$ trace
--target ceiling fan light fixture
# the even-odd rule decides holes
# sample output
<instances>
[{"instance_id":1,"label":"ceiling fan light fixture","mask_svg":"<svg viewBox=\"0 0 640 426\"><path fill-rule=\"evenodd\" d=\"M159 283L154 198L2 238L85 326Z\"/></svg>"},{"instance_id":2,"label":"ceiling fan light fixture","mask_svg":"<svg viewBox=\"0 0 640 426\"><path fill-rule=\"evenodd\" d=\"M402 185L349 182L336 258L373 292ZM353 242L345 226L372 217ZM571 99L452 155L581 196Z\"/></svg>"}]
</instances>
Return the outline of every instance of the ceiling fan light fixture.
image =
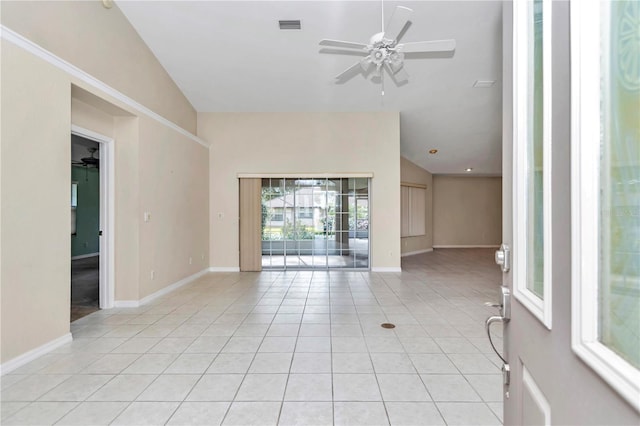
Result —
<instances>
[{"instance_id":1,"label":"ceiling fan light fixture","mask_svg":"<svg viewBox=\"0 0 640 426\"><path fill-rule=\"evenodd\" d=\"M388 62L390 67L394 74L398 72L403 66L404 55L401 53L393 51L389 56Z\"/></svg>"},{"instance_id":2,"label":"ceiling fan light fixture","mask_svg":"<svg viewBox=\"0 0 640 426\"><path fill-rule=\"evenodd\" d=\"M361 61L360 60L360 65L364 73L365 72L366 73L369 69L372 63L372 60L370 56L368 56Z\"/></svg>"},{"instance_id":3,"label":"ceiling fan light fixture","mask_svg":"<svg viewBox=\"0 0 640 426\"><path fill-rule=\"evenodd\" d=\"M465 172L470 172L474 169L470 167L469 167L465 169Z\"/></svg>"}]
</instances>

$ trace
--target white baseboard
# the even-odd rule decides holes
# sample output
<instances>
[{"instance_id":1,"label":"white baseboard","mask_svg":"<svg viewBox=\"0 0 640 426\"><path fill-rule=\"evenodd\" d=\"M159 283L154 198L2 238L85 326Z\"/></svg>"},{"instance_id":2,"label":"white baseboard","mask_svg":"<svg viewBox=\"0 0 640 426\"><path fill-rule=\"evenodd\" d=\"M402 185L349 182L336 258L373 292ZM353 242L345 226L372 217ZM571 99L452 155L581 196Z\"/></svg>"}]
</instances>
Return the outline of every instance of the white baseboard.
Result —
<instances>
[{"instance_id":1,"label":"white baseboard","mask_svg":"<svg viewBox=\"0 0 640 426\"><path fill-rule=\"evenodd\" d=\"M75 260L99 256L100 253L98 252L94 252L96 253L92 253L81 255L71 257L71 260Z\"/></svg>"},{"instance_id":2,"label":"white baseboard","mask_svg":"<svg viewBox=\"0 0 640 426\"><path fill-rule=\"evenodd\" d=\"M199 272L180 280L175 283L170 285L151 294L141 299L139 303L140 305L144 305L181 287L188 284L209 272L209 269L204 269Z\"/></svg>"},{"instance_id":3,"label":"white baseboard","mask_svg":"<svg viewBox=\"0 0 640 426\"><path fill-rule=\"evenodd\" d=\"M403 257L415 255L425 253L434 251L433 250L433 248L428 248L430 249L426 249L409 252L401 254L401 257Z\"/></svg>"},{"instance_id":4,"label":"white baseboard","mask_svg":"<svg viewBox=\"0 0 640 426\"><path fill-rule=\"evenodd\" d=\"M119 300L121 301L116 300L115 302L114 300L114 308L136 308L140 306L140 305L139 301L135 300Z\"/></svg>"},{"instance_id":5,"label":"white baseboard","mask_svg":"<svg viewBox=\"0 0 640 426\"><path fill-rule=\"evenodd\" d=\"M371 270L373 272L389 273L390 272L402 272L402 271L401 267L372 267Z\"/></svg>"},{"instance_id":6,"label":"white baseboard","mask_svg":"<svg viewBox=\"0 0 640 426\"><path fill-rule=\"evenodd\" d=\"M498 248L501 246L499 245L434 245L433 247L434 249L447 248Z\"/></svg>"},{"instance_id":7,"label":"white baseboard","mask_svg":"<svg viewBox=\"0 0 640 426\"><path fill-rule=\"evenodd\" d=\"M201 270L201 271L176 282L145 297L139 300L120 300L114 302L114 307L119 308L135 308L147 304L156 299L176 290L181 287L188 284L209 272L209 268Z\"/></svg>"},{"instance_id":8,"label":"white baseboard","mask_svg":"<svg viewBox=\"0 0 640 426\"><path fill-rule=\"evenodd\" d=\"M66 333L66 334L29 351L4 363L0 365L0 375L4 375L58 348L59 347L72 341L72 333Z\"/></svg>"},{"instance_id":9,"label":"white baseboard","mask_svg":"<svg viewBox=\"0 0 640 426\"><path fill-rule=\"evenodd\" d=\"M240 268L238 267L211 267L207 270L210 272L240 272Z\"/></svg>"}]
</instances>

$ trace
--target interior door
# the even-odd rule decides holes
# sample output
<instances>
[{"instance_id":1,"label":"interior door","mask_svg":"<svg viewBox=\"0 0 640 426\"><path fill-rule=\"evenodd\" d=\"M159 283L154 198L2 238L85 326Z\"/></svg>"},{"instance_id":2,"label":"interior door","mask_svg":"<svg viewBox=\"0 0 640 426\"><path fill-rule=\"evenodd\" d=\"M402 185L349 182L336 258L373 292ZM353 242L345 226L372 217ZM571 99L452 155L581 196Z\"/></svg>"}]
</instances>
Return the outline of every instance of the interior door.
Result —
<instances>
[{"instance_id":1,"label":"interior door","mask_svg":"<svg viewBox=\"0 0 640 426\"><path fill-rule=\"evenodd\" d=\"M500 252L503 265L503 287L512 295L487 327L503 322L504 346L501 353L510 369L505 375L504 425L611 425L640 423L640 396L637 359L633 352L639 348L638 325L640 300L638 236L640 232L638 183L640 156L639 148L640 85L637 36L640 15L637 1L602 2L586 0L560 1L516 0L504 3L503 134L503 239L510 252ZM624 70L629 81L626 106L601 111L606 105L599 97L581 98L580 78L592 74L595 68L575 59L587 53L596 58L604 76L630 63L620 59L618 33L625 16L631 20L636 36L631 52L631 67ZM587 167L578 155L605 156L607 151L602 129L616 121L616 113L632 127L626 134L625 166L614 173L602 166ZM587 208L597 208L595 219L606 217L606 202L633 212L628 220L617 222L616 235L635 235L631 240L622 238L622 249L617 251L606 226L580 221ZM593 132L579 132L575 122L584 109L596 110L589 123L596 126ZM617 287L609 287L611 274L605 265L623 264L616 272ZM605 288L623 301L614 306L606 305ZM607 92L607 85L591 75L597 94ZM606 273L584 274L594 264L601 264ZM618 264L609 259L621 253L626 256ZM614 343L607 342L611 330L618 333ZM601 193L628 191L608 198ZM612 316L611 312L623 308L624 315ZM609 198L626 200L623 206ZM595 187L596 198L587 196ZM595 143L587 143L587 138L596 138ZM589 13L590 21L579 13ZM591 244L579 236L592 238Z\"/></svg>"}]
</instances>

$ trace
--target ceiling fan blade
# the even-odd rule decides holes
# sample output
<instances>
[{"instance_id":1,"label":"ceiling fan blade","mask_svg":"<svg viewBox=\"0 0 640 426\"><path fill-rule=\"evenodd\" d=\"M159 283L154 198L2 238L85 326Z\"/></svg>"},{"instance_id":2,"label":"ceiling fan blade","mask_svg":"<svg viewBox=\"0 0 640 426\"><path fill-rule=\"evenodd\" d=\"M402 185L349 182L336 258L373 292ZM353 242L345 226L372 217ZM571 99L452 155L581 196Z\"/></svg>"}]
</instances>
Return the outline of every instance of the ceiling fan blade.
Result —
<instances>
[{"instance_id":1,"label":"ceiling fan blade","mask_svg":"<svg viewBox=\"0 0 640 426\"><path fill-rule=\"evenodd\" d=\"M396 73L391 76L395 80L396 84L401 85L407 83L409 79L409 75L404 68L405 67L401 67Z\"/></svg>"},{"instance_id":2,"label":"ceiling fan blade","mask_svg":"<svg viewBox=\"0 0 640 426\"><path fill-rule=\"evenodd\" d=\"M397 86L402 86L408 83L409 75L403 67L395 71L392 68L389 64L385 64L385 69L392 79Z\"/></svg>"},{"instance_id":3,"label":"ceiling fan blade","mask_svg":"<svg viewBox=\"0 0 640 426\"><path fill-rule=\"evenodd\" d=\"M407 23L413 10L406 7L401 6L397 6L393 14L388 22L383 35L383 39L389 43L395 42L398 36L402 31Z\"/></svg>"},{"instance_id":4,"label":"ceiling fan blade","mask_svg":"<svg viewBox=\"0 0 640 426\"><path fill-rule=\"evenodd\" d=\"M345 48L358 49L366 49L368 45L354 42L342 41L340 40L322 39L319 44L323 46L328 46Z\"/></svg>"},{"instance_id":5,"label":"ceiling fan blade","mask_svg":"<svg viewBox=\"0 0 640 426\"><path fill-rule=\"evenodd\" d=\"M370 55L360 61L359 63L362 69L365 74L369 70L372 63L372 60Z\"/></svg>"},{"instance_id":6,"label":"ceiling fan blade","mask_svg":"<svg viewBox=\"0 0 640 426\"><path fill-rule=\"evenodd\" d=\"M369 53L365 50L349 50L337 48L324 47L319 49L319 53L324 54L346 55L349 56L367 56Z\"/></svg>"},{"instance_id":7,"label":"ceiling fan blade","mask_svg":"<svg viewBox=\"0 0 640 426\"><path fill-rule=\"evenodd\" d=\"M354 75L355 75L354 71L362 66L360 61L354 64L350 67L335 77L336 80L341 80L346 78L350 78Z\"/></svg>"},{"instance_id":8,"label":"ceiling fan blade","mask_svg":"<svg viewBox=\"0 0 640 426\"><path fill-rule=\"evenodd\" d=\"M446 40L425 41L417 42L412 42L400 44L397 47L398 51L405 53L433 52L446 52L455 50L456 46L456 41L453 39Z\"/></svg>"}]
</instances>

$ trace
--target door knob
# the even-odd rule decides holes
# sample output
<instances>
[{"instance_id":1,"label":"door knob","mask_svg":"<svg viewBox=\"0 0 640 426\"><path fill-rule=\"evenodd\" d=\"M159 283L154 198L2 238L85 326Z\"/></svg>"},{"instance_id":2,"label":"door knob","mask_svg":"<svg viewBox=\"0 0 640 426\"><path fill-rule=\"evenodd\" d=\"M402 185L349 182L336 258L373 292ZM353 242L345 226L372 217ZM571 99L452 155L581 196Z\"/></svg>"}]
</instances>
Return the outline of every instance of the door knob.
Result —
<instances>
[{"instance_id":1,"label":"door knob","mask_svg":"<svg viewBox=\"0 0 640 426\"><path fill-rule=\"evenodd\" d=\"M491 333L491 325L495 323L507 324L510 320L510 292L507 287L501 286L501 303L497 304L497 303L486 302L485 306L495 307L499 309L499 315L494 315L487 318L485 322L485 329L490 344L493 350L503 363L502 369L503 377L503 389L506 398L509 398L510 372L510 366L505 358L496 347L493 341ZM498 257L496 251L496 258Z\"/></svg>"},{"instance_id":2,"label":"door knob","mask_svg":"<svg viewBox=\"0 0 640 426\"><path fill-rule=\"evenodd\" d=\"M510 322L510 292L507 287L501 286L501 304L495 304L488 302L485 305L499 308L499 315L496 315L488 317L485 322L485 327L488 339L493 349L500 359L507 365L507 362L499 351L498 351L493 342L490 330L491 325L498 322L504 324Z\"/></svg>"},{"instance_id":3,"label":"door knob","mask_svg":"<svg viewBox=\"0 0 640 426\"><path fill-rule=\"evenodd\" d=\"M495 260L496 264L500 265L501 269L504 273L509 272L510 268L511 259L510 258L510 249L508 245L503 243L500 247L495 253Z\"/></svg>"}]
</instances>

